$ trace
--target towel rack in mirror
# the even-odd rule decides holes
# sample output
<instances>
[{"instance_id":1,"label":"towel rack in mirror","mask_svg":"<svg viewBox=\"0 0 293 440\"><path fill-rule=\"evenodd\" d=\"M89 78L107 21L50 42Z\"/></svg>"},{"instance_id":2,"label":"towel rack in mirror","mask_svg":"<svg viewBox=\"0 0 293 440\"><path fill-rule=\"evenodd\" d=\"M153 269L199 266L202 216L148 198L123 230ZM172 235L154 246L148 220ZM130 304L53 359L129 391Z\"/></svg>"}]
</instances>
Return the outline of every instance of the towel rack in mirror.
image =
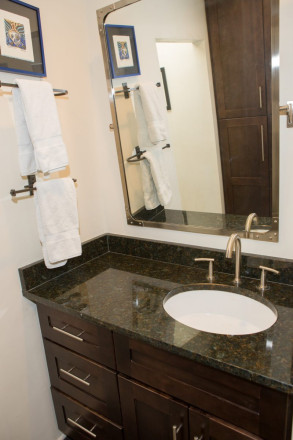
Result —
<instances>
[{"instance_id":1,"label":"towel rack in mirror","mask_svg":"<svg viewBox=\"0 0 293 440\"><path fill-rule=\"evenodd\" d=\"M129 99L129 92L134 91L139 89L139 87L129 88L127 84L128 83L122 83L122 85L123 89L121 90L114 91L114 94L124 94L125 99ZM159 82L155 84L157 87L161 87L161 83Z\"/></svg>"},{"instance_id":2,"label":"towel rack in mirror","mask_svg":"<svg viewBox=\"0 0 293 440\"><path fill-rule=\"evenodd\" d=\"M53 89L54 95L57 96L63 96L68 94L68 91L64 89ZM10 83L2 82L0 79L0 89L3 86L11 87L16 88L18 87L18 85L14 83Z\"/></svg>"},{"instance_id":3,"label":"towel rack in mirror","mask_svg":"<svg viewBox=\"0 0 293 440\"><path fill-rule=\"evenodd\" d=\"M127 158L127 162L128 162L132 163L141 161L145 159L144 157L141 157L144 152L145 154L146 150L140 150L140 148L141 147L137 146L135 148L136 153L133 155ZM162 149L170 148L170 144L166 144Z\"/></svg>"},{"instance_id":4,"label":"towel rack in mirror","mask_svg":"<svg viewBox=\"0 0 293 440\"><path fill-rule=\"evenodd\" d=\"M26 185L25 184L24 189L19 190L11 189L10 191L10 195L13 197L20 193L29 192L31 197L32 196L34 195L34 191L38 189L35 186L34 188L34 184L36 181L36 177L33 173L33 175L28 175L27 177L28 181L28 185ZM78 180L74 178L73 177L73 182L75 182Z\"/></svg>"}]
</instances>

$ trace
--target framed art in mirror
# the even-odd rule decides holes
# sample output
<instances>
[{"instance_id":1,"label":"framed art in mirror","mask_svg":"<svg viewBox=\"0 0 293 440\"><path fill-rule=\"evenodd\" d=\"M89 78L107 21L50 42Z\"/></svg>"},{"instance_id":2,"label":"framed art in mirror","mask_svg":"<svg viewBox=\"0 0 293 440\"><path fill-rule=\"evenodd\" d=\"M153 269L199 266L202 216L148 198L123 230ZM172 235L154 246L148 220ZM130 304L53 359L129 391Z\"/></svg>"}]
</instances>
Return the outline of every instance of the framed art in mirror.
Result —
<instances>
[{"instance_id":1,"label":"framed art in mirror","mask_svg":"<svg viewBox=\"0 0 293 440\"><path fill-rule=\"evenodd\" d=\"M111 66L112 78L140 75L140 69L136 43L135 32L133 26L115 25L106 25L105 27L108 46L110 60Z\"/></svg>"},{"instance_id":2,"label":"framed art in mirror","mask_svg":"<svg viewBox=\"0 0 293 440\"><path fill-rule=\"evenodd\" d=\"M39 8L17 0L2 0L0 8L0 45L1 49L0 56L0 70L34 76L42 77L46 76L46 70Z\"/></svg>"}]
</instances>

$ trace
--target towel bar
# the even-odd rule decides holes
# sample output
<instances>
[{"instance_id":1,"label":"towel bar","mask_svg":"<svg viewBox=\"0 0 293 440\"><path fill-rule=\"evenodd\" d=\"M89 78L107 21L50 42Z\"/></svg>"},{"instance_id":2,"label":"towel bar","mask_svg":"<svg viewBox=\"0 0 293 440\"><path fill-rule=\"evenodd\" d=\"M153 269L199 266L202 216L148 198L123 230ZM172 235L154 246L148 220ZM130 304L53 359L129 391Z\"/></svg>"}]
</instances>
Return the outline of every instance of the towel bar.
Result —
<instances>
[{"instance_id":1,"label":"towel bar","mask_svg":"<svg viewBox=\"0 0 293 440\"><path fill-rule=\"evenodd\" d=\"M36 176L34 175L29 175L27 176L28 180L28 185L26 185L25 184L24 189L19 190L11 189L10 191L10 195L14 198L17 194L25 192L30 192L31 197L33 195L35 190L37 190L37 188L33 186L36 181ZM78 180L73 178L72 180L75 182Z\"/></svg>"},{"instance_id":2,"label":"towel bar","mask_svg":"<svg viewBox=\"0 0 293 440\"><path fill-rule=\"evenodd\" d=\"M145 159L143 156L141 159L142 154L146 152L146 150L140 150L139 146L136 146L135 149L136 153L133 155L127 158L127 162L134 163L134 162L138 162ZM170 148L170 144L166 144L162 149Z\"/></svg>"},{"instance_id":3,"label":"towel bar","mask_svg":"<svg viewBox=\"0 0 293 440\"><path fill-rule=\"evenodd\" d=\"M114 94L124 94L125 99L129 99L129 92L134 91L139 89L139 87L129 88L127 85L127 83L122 83L123 89L124 90L120 90L114 91ZM155 84L157 87L161 87L161 83L159 82Z\"/></svg>"},{"instance_id":4,"label":"towel bar","mask_svg":"<svg viewBox=\"0 0 293 440\"><path fill-rule=\"evenodd\" d=\"M53 89L54 95L57 96L63 96L68 94L68 91L63 89ZM11 87L15 88L19 86L18 85L14 83L8 83L2 82L0 79L0 89L3 86Z\"/></svg>"}]
</instances>

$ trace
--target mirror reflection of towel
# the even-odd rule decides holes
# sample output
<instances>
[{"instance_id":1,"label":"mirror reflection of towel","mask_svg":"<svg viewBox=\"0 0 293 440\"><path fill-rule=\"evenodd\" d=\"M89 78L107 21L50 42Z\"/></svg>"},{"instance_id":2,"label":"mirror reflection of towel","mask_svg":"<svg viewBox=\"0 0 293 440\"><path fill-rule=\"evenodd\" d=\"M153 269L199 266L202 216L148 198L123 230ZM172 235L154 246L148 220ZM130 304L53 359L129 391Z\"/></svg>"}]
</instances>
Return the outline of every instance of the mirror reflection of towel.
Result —
<instances>
[{"instance_id":1,"label":"mirror reflection of towel","mask_svg":"<svg viewBox=\"0 0 293 440\"><path fill-rule=\"evenodd\" d=\"M166 141L168 136L166 124L166 111L162 102L159 89L154 83L150 82L147 82L139 84L139 92L143 111L146 122L149 137L151 142L155 145L162 141Z\"/></svg>"},{"instance_id":2,"label":"mirror reflection of towel","mask_svg":"<svg viewBox=\"0 0 293 440\"><path fill-rule=\"evenodd\" d=\"M165 206L171 201L172 193L168 180L168 178L165 172L163 164L163 150L160 148L143 153L144 160L140 161L141 172L145 206L147 210L153 209L160 205Z\"/></svg>"}]
</instances>

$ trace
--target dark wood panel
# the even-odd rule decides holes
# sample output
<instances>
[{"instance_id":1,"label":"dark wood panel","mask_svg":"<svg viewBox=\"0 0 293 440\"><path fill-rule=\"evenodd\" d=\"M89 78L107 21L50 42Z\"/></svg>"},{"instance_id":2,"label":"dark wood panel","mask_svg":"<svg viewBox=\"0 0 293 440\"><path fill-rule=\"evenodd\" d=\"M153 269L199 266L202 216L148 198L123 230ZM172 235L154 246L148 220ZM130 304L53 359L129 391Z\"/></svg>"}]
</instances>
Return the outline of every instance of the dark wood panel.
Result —
<instances>
[{"instance_id":1,"label":"dark wood panel","mask_svg":"<svg viewBox=\"0 0 293 440\"><path fill-rule=\"evenodd\" d=\"M67 313L63 313L58 310L40 305L38 305L38 310L40 323L43 336L44 337L72 350L100 363L114 369L116 368L112 334L109 330L90 323L82 319L77 318ZM81 339L80 341L69 335L77 336ZM69 334L62 333L55 329L60 329Z\"/></svg>"},{"instance_id":2,"label":"dark wood panel","mask_svg":"<svg viewBox=\"0 0 293 440\"><path fill-rule=\"evenodd\" d=\"M219 419L211 417L207 414L193 408L190 408L189 413L190 440L194 440L194 438L199 438L203 435L203 439L216 440L261 440L261 438L230 424L226 423Z\"/></svg>"},{"instance_id":3,"label":"dark wood panel","mask_svg":"<svg viewBox=\"0 0 293 440\"><path fill-rule=\"evenodd\" d=\"M205 0L214 83L218 116L220 119L261 115L265 115L267 110L265 64L263 0ZM261 101L260 99L259 88L261 88Z\"/></svg>"},{"instance_id":4,"label":"dark wood panel","mask_svg":"<svg viewBox=\"0 0 293 440\"><path fill-rule=\"evenodd\" d=\"M116 357L118 370L123 373L172 396L237 425L254 433L259 434L259 409L260 387L249 382L211 368L152 347L135 340L131 340L123 336L114 334Z\"/></svg>"},{"instance_id":5,"label":"dark wood panel","mask_svg":"<svg viewBox=\"0 0 293 440\"><path fill-rule=\"evenodd\" d=\"M121 425L121 420L120 405L118 389L117 373L93 362L48 340L44 340L45 349L50 377L52 386L64 392L100 414Z\"/></svg>"},{"instance_id":6,"label":"dark wood panel","mask_svg":"<svg viewBox=\"0 0 293 440\"><path fill-rule=\"evenodd\" d=\"M173 425L178 428L177 440L188 440L188 407L175 401L169 397L158 393L123 377L119 376L119 387L121 398L122 413L124 424L124 430L125 440L153 440L172 439Z\"/></svg>"},{"instance_id":7,"label":"dark wood panel","mask_svg":"<svg viewBox=\"0 0 293 440\"><path fill-rule=\"evenodd\" d=\"M241 429L226 423L218 419L210 418L209 421L209 440L261 440L261 437L253 435Z\"/></svg>"},{"instance_id":8,"label":"dark wood panel","mask_svg":"<svg viewBox=\"0 0 293 440\"><path fill-rule=\"evenodd\" d=\"M55 409L59 429L73 440L93 440L94 438L97 440L123 440L123 436L122 427L113 423L75 401L68 396L52 388L52 393ZM72 423L72 421L77 423L87 430L92 432L92 435Z\"/></svg>"},{"instance_id":9,"label":"dark wood panel","mask_svg":"<svg viewBox=\"0 0 293 440\"><path fill-rule=\"evenodd\" d=\"M268 143L268 126L266 117L255 117L253 118L243 118L237 119L221 120L219 124L220 144L222 167L223 182L225 199L225 210L227 214L233 214L246 215L252 212L256 212L260 216L271 216L270 157Z\"/></svg>"}]
</instances>

